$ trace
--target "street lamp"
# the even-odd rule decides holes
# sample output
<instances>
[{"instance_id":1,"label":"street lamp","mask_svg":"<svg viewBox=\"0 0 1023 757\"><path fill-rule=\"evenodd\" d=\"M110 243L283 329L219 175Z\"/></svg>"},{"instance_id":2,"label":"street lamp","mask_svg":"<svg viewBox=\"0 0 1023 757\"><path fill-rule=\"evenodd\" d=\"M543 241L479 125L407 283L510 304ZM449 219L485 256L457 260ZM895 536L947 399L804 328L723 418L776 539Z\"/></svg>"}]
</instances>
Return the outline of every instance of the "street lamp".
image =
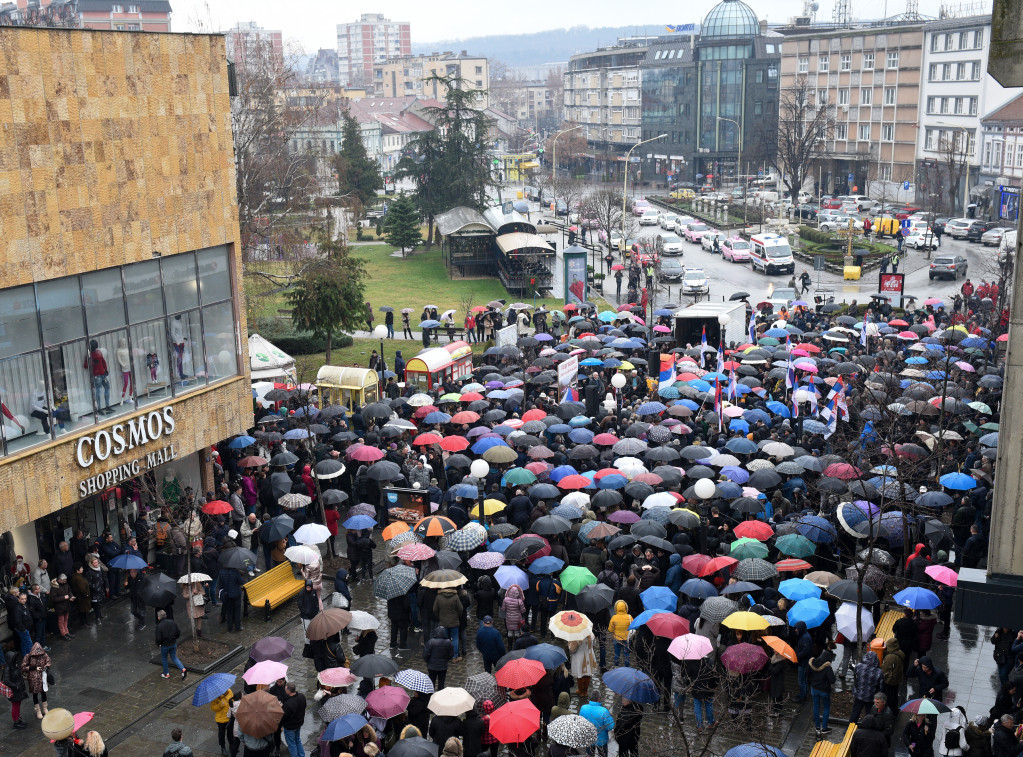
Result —
<instances>
[{"instance_id":1,"label":"street lamp","mask_svg":"<svg viewBox=\"0 0 1023 757\"><path fill-rule=\"evenodd\" d=\"M480 522L486 529L486 516L484 503L485 497L486 477L489 475L490 467L486 460L478 459L473 461L470 467L470 474L478 480L478 501L478 505L480 513Z\"/></svg>"},{"instance_id":2,"label":"street lamp","mask_svg":"<svg viewBox=\"0 0 1023 757\"><path fill-rule=\"evenodd\" d=\"M743 140L741 127L738 121L725 117L717 116L717 121L725 121L735 125L737 130L738 144L737 169L737 179L742 182L743 198L743 225L746 226L747 210L746 184L742 179L742 167L741 163L742 145Z\"/></svg>"},{"instance_id":3,"label":"street lamp","mask_svg":"<svg viewBox=\"0 0 1023 757\"><path fill-rule=\"evenodd\" d=\"M665 133L639 142L632 146L629 150L626 157L623 184L623 202L622 207L620 252L624 257L624 249L626 240L625 229L626 206L627 186L629 169L632 151L643 144L667 138L668 134Z\"/></svg>"},{"instance_id":4,"label":"street lamp","mask_svg":"<svg viewBox=\"0 0 1023 757\"><path fill-rule=\"evenodd\" d=\"M563 130L555 134L552 145L553 158L552 169L552 193L553 197L555 218L557 217L556 192L556 174L557 166L556 151L557 141L560 136L567 133L583 128L584 124L576 125L578 126Z\"/></svg>"},{"instance_id":5,"label":"street lamp","mask_svg":"<svg viewBox=\"0 0 1023 757\"><path fill-rule=\"evenodd\" d=\"M626 384L626 378L623 373L617 372L611 378L611 385L615 388L618 401L617 404L618 409L617 418L617 425L619 431L622 427L622 419L621 415L622 401L622 391Z\"/></svg>"},{"instance_id":6,"label":"street lamp","mask_svg":"<svg viewBox=\"0 0 1023 757\"><path fill-rule=\"evenodd\" d=\"M379 324L373 331L373 336L380 340L380 354L377 366L378 376L379 376L380 398L383 399L386 383L384 372L386 369L386 364L384 358L384 340L388 334L387 328L385 324Z\"/></svg>"}]
</instances>

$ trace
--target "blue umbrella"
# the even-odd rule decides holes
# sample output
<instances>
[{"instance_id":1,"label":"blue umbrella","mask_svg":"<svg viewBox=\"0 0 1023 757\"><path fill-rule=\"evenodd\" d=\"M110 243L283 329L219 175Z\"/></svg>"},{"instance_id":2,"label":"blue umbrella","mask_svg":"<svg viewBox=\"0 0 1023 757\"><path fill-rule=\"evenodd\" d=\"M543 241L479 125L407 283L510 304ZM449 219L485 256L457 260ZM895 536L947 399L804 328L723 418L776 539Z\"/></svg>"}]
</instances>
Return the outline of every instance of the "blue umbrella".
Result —
<instances>
[{"instance_id":1,"label":"blue umbrella","mask_svg":"<svg viewBox=\"0 0 1023 757\"><path fill-rule=\"evenodd\" d=\"M610 323L617 319L618 314L612 311L604 311L598 314L598 319L604 322Z\"/></svg>"},{"instance_id":2,"label":"blue umbrella","mask_svg":"<svg viewBox=\"0 0 1023 757\"><path fill-rule=\"evenodd\" d=\"M710 582L697 578L693 578L684 582L680 589L680 593L698 599L705 599L719 595L716 589Z\"/></svg>"},{"instance_id":3,"label":"blue umbrella","mask_svg":"<svg viewBox=\"0 0 1023 757\"><path fill-rule=\"evenodd\" d=\"M748 409L744 411L742 417L750 423L762 422L769 426L771 425L771 418L765 411L756 408L752 409Z\"/></svg>"},{"instance_id":4,"label":"blue umbrella","mask_svg":"<svg viewBox=\"0 0 1023 757\"><path fill-rule=\"evenodd\" d=\"M805 537L818 544L823 543L828 544L834 542L837 535L835 528L829 521L822 517L813 515L802 516L796 521L798 531Z\"/></svg>"},{"instance_id":5,"label":"blue umbrella","mask_svg":"<svg viewBox=\"0 0 1023 757\"><path fill-rule=\"evenodd\" d=\"M142 570L148 568L146 561L137 555L129 554L120 554L110 560L109 566L118 569L131 569Z\"/></svg>"},{"instance_id":6,"label":"blue umbrella","mask_svg":"<svg viewBox=\"0 0 1023 757\"><path fill-rule=\"evenodd\" d=\"M781 339L787 338L790 334L788 331L782 328L773 328L764 332L764 336Z\"/></svg>"},{"instance_id":7,"label":"blue umbrella","mask_svg":"<svg viewBox=\"0 0 1023 757\"><path fill-rule=\"evenodd\" d=\"M660 308L654 311L653 315L659 317L669 317L674 315L673 311L669 309L664 308Z\"/></svg>"},{"instance_id":8,"label":"blue umbrella","mask_svg":"<svg viewBox=\"0 0 1023 757\"><path fill-rule=\"evenodd\" d=\"M194 693L192 701L193 706L201 707L209 704L229 690L234 684L237 676L227 673L215 673L205 678L199 682Z\"/></svg>"},{"instance_id":9,"label":"blue umbrella","mask_svg":"<svg viewBox=\"0 0 1023 757\"><path fill-rule=\"evenodd\" d=\"M419 325L422 328L428 329L437 328L442 325L439 321L431 319L426 319L428 320L421 321Z\"/></svg>"},{"instance_id":10,"label":"blue umbrella","mask_svg":"<svg viewBox=\"0 0 1023 757\"><path fill-rule=\"evenodd\" d=\"M481 455L491 448L499 446L509 446L504 440L496 437L489 437L478 440L471 448L473 453L477 455Z\"/></svg>"},{"instance_id":11,"label":"blue umbrella","mask_svg":"<svg viewBox=\"0 0 1023 757\"><path fill-rule=\"evenodd\" d=\"M643 606L647 610L661 610L673 613L677 606L678 598L674 591L668 587L664 586L651 586L640 594Z\"/></svg>"},{"instance_id":12,"label":"blue umbrella","mask_svg":"<svg viewBox=\"0 0 1023 757\"><path fill-rule=\"evenodd\" d=\"M571 433L572 427L565 423L560 423L558 424L554 424L548 427L545 433L550 435L563 434Z\"/></svg>"},{"instance_id":13,"label":"blue umbrella","mask_svg":"<svg viewBox=\"0 0 1023 757\"><path fill-rule=\"evenodd\" d=\"M567 476L572 475L578 475L578 471L573 466L567 465L563 465L555 468L549 473L549 478L556 483L558 482Z\"/></svg>"},{"instance_id":14,"label":"blue umbrella","mask_svg":"<svg viewBox=\"0 0 1023 757\"><path fill-rule=\"evenodd\" d=\"M969 490L975 488L978 484L971 476L958 472L942 475L938 481L946 488L956 490Z\"/></svg>"},{"instance_id":15,"label":"blue umbrella","mask_svg":"<svg viewBox=\"0 0 1023 757\"><path fill-rule=\"evenodd\" d=\"M799 578L792 578L781 582L778 588L782 595L797 602L806 599L820 599L821 591L820 587L805 579Z\"/></svg>"},{"instance_id":16,"label":"blue umbrella","mask_svg":"<svg viewBox=\"0 0 1023 757\"><path fill-rule=\"evenodd\" d=\"M306 429L302 428L296 428L288 431L283 435L283 438L289 440L306 439L312 436L312 433Z\"/></svg>"},{"instance_id":17,"label":"blue umbrella","mask_svg":"<svg viewBox=\"0 0 1023 757\"><path fill-rule=\"evenodd\" d=\"M708 392L712 390L712 385L707 382L700 379L692 379L685 383L701 392Z\"/></svg>"},{"instance_id":18,"label":"blue umbrella","mask_svg":"<svg viewBox=\"0 0 1023 757\"><path fill-rule=\"evenodd\" d=\"M666 386L658 387L658 395L663 399L671 400L672 399L678 399L680 395L679 391L673 386Z\"/></svg>"},{"instance_id":19,"label":"blue umbrella","mask_svg":"<svg viewBox=\"0 0 1023 757\"><path fill-rule=\"evenodd\" d=\"M819 421L811 419L807 419L803 421L803 431L810 434L823 434L827 432L828 427L823 423Z\"/></svg>"},{"instance_id":20,"label":"blue umbrella","mask_svg":"<svg viewBox=\"0 0 1023 757\"><path fill-rule=\"evenodd\" d=\"M744 437L737 437L728 440L725 446L730 451L737 454L752 454L758 451L757 445L752 441Z\"/></svg>"},{"instance_id":21,"label":"blue umbrella","mask_svg":"<svg viewBox=\"0 0 1023 757\"><path fill-rule=\"evenodd\" d=\"M579 366L603 366L603 361L598 358L586 358L579 362Z\"/></svg>"},{"instance_id":22,"label":"blue umbrella","mask_svg":"<svg viewBox=\"0 0 1023 757\"><path fill-rule=\"evenodd\" d=\"M622 365L622 361L615 358L606 358L603 362L603 367L608 368L617 368Z\"/></svg>"},{"instance_id":23,"label":"blue umbrella","mask_svg":"<svg viewBox=\"0 0 1023 757\"><path fill-rule=\"evenodd\" d=\"M507 538L500 538L489 543L488 551L502 553L512 544L512 540Z\"/></svg>"},{"instance_id":24,"label":"blue umbrella","mask_svg":"<svg viewBox=\"0 0 1023 757\"><path fill-rule=\"evenodd\" d=\"M247 435L241 435L232 440L228 445L228 448L233 449L243 449L256 443L255 438Z\"/></svg>"},{"instance_id":25,"label":"blue umbrella","mask_svg":"<svg viewBox=\"0 0 1023 757\"><path fill-rule=\"evenodd\" d=\"M628 484L628 480L624 475L614 474L608 474L595 481L598 489L622 489Z\"/></svg>"},{"instance_id":26,"label":"blue umbrella","mask_svg":"<svg viewBox=\"0 0 1023 757\"><path fill-rule=\"evenodd\" d=\"M788 612L788 620L790 625L803 621L808 629L817 627L823 624L830 614L830 607L825 600L817 598L810 598L797 601Z\"/></svg>"},{"instance_id":27,"label":"blue umbrella","mask_svg":"<svg viewBox=\"0 0 1023 757\"><path fill-rule=\"evenodd\" d=\"M562 504L557 506L551 510L551 514L571 520L579 519L584 515L583 511L576 507L571 505ZM554 496L560 496L560 491L559 493Z\"/></svg>"},{"instance_id":28,"label":"blue umbrella","mask_svg":"<svg viewBox=\"0 0 1023 757\"><path fill-rule=\"evenodd\" d=\"M637 630L646 623L649 619L658 614L673 613L674 611L674 607L669 611L661 609L647 609L645 610L635 617L629 627L629 630Z\"/></svg>"},{"instance_id":29,"label":"blue umbrella","mask_svg":"<svg viewBox=\"0 0 1023 757\"><path fill-rule=\"evenodd\" d=\"M559 647L548 643L541 643L529 647L526 651L524 657L531 660L540 661L546 670L552 670L565 663L568 659L566 652Z\"/></svg>"},{"instance_id":30,"label":"blue umbrella","mask_svg":"<svg viewBox=\"0 0 1023 757\"><path fill-rule=\"evenodd\" d=\"M569 420L569 426L574 430L578 428L584 427L590 423L590 419L583 415L577 415Z\"/></svg>"},{"instance_id":31,"label":"blue umbrella","mask_svg":"<svg viewBox=\"0 0 1023 757\"><path fill-rule=\"evenodd\" d=\"M511 565L505 565L498 568L495 574L495 578L501 588L507 589L512 585L518 585L521 589L526 590L529 585L529 578L527 574L518 567Z\"/></svg>"},{"instance_id":32,"label":"blue umbrella","mask_svg":"<svg viewBox=\"0 0 1023 757\"><path fill-rule=\"evenodd\" d=\"M448 414L441 411L433 411L425 416L424 422L428 425L448 423L451 419L451 415Z\"/></svg>"},{"instance_id":33,"label":"blue umbrella","mask_svg":"<svg viewBox=\"0 0 1023 757\"><path fill-rule=\"evenodd\" d=\"M767 402L766 404L769 410L775 414L786 418L791 417L791 412L788 406L781 402L772 400Z\"/></svg>"},{"instance_id":34,"label":"blue umbrella","mask_svg":"<svg viewBox=\"0 0 1023 757\"><path fill-rule=\"evenodd\" d=\"M601 677L605 685L616 693L637 703L652 703L659 700L659 695L653 682L647 674L630 667L621 667L610 670Z\"/></svg>"},{"instance_id":35,"label":"blue umbrella","mask_svg":"<svg viewBox=\"0 0 1023 757\"><path fill-rule=\"evenodd\" d=\"M734 499L742 496L742 487L737 483L730 481L725 481L716 484L716 493L718 497L725 499Z\"/></svg>"},{"instance_id":36,"label":"blue umbrella","mask_svg":"<svg viewBox=\"0 0 1023 757\"><path fill-rule=\"evenodd\" d=\"M347 714L332 721L321 735L320 738L325 741L335 741L352 735L356 733L369 723L364 716L353 714Z\"/></svg>"},{"instance_id":37,"label":"blue umbrella","mask_svg":"<svg viewBox=\"0 0 1023 757\"><path fill-rule=\"evenodd\" d=\"M464 498L475 499L479 496L479 490L476 485L466 484L458 484L453 488L455 496Z\"/></svg>"},{"instance_id":38,"label":"blue umbrella","mask_svg":"<svg viewBox=\"0 0 1023 757\"><path fill-rule=\"evenodd\" d=\"M777 748L766 744L752 742L735 746L726 752L724 757L787 757L784 752Z\"/></svg>"},{"instance_id":39,"label":"blue umbrella","mask_svg":"<svg viewBox=\"0 0 1023 757\"><path fill-rule=\"evenodd\" d=\"M564 561L558 558L551 556L544 556L531 563L528 571L538 575L551 574L561 570L564 566Z\"/></svg>"},{"instance_id":40,"label":"blue umbrella","mask_svg":"<svg viewBox=\"0 0 1023 757\"><path fill-rule=\"evenodd\" d=\"M938 608L941 604L941 600L933 591L920 587L909 587L895 594L893 598L897 604L916 610L928 610Z\"/></svg>"},{"instance_id":41,"label":"blue umbrella","mask_svg":"<svg viewBox=\"0 0 1023 757\"><path fill-rule=\"evenodd\" d=\"M733 418L729 423L729 431L740 431L743 433L749 433L749 424L744 420L740 418Z\"/></svg>"},{"instance_id":42,"label":"blue umbrella","mask_svg":"<svg viewBox=\"0 0 1023 757\"><path fill-rule=\"evenodd\" d=\"M742 468L734 466L723 466L720 471L722 475L723 475L731 481L741 485L745 483L749 480L750 476L749 472Z\"/></svg>"},{"instance_id":43,"label":"blue umbrella","mask_svg":"<svg viewBox=\"0 0 1023 757\"><path fill-rule=\"evenodd\" d=\"M582 428L573 429L568 435L571 441L577 444L590 444L594 436L593 432L588 429Z\"/></svg>"},{"instance_id":44,"label":"blue umbrella","mask_svg":"<svg viewBox=\"0 0 1023 757\"><path fill-rule=\"evenodd\" d=\"M675 404L680 404L695 412L700 409L700 405L693 400L685 398L680 400Z\"/></svg>"},{"instance_id":45,"label":"blue umbrella","mask_svg":"<svg viewBox=\"0 0 1023 757\"><path fill-rule=\"evenodd\" d=\"M997 447L999 435L998 432L993 432L980 437L979 442L982 446L993 447Z\"/></svg>"},{"instance_id":46,"label":"blue umbrella","mask_svg":"<svg viewBox=\"0 0 1023 757\"><path fill-rule=\"evenodd\" d=\"M371 529L377 525L377 521L372 517L365 515L356 515L343 522L343 527L349 530L356 530Z\"/></svg>"}]
</instances>

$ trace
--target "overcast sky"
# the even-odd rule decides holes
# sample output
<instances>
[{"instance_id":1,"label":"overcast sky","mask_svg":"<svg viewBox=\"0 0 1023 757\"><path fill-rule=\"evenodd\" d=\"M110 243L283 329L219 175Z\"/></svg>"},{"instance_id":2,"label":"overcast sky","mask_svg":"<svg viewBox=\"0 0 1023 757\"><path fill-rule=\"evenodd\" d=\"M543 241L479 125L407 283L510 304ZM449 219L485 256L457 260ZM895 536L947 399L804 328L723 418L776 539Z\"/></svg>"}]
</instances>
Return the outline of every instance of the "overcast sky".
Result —
<instances>
[{"instance_id":1,"label":"overcast sky","mask_svg":"<svg viewBox=\"0 0 1023 757\"><path fill-rule=\"evenodd\" d=\"M481 2L477 0L451 0L441 4L408 0L369 1L365 0L300 0L282 5L281 0L172 0L174 31L200 31L225 29L240 21L254 21L265 28L282 30L286 40L296 40L308 54L321 47L336 47L336 24L358 20L361 13L382 13L392 21L409 21L413 44L446 41L491 34L513 34L583 25L594 27L610 26L683 24L700 21L717 0L700 0L682 4L675 0L645 0L640 3L623 3L619 0L572 0L546 3ZM749 3L760 17L772 22L782 22L801 12L802 0L755 0ZM904 11L906 0L855 0L851 3L855 18L875 18ZM919 0L919 12L937 16L940 0ZM818 19L830 20L834 0L820 0Z\"/></svg>"}]
</instances>

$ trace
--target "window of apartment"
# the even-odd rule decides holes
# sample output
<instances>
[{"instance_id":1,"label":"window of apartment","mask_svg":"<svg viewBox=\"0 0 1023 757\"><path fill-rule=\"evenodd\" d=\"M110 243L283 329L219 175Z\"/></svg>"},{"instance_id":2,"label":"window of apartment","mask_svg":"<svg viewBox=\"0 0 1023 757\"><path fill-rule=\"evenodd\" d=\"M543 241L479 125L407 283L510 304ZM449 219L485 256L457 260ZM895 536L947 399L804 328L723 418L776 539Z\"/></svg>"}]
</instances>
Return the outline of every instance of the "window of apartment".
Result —
<instances>
[{"instance_id":1,"label":"window of apartment","mask_svg":"<svg viewBox=\"0 0 1023 757\"><path fill-rule=\"evenodd\" d=\"M764 74L763 70L755 70L755 82L759 84L763 82L764 78L763 74Z\"/></svg>"},{"instance_id":2,"label":"window of apartment","mask_svg":"<svg viewBox=\"0 0 1023 757\"><path fill-rule=\"evenodd\" d=\"M828 101L828 89L817 89L817 105L826 104Z\"/></svg>"},{"instance_id":3,"label":"window of apartment","mask_svg":"<svg viewBox=\"0 0 1023 757\"><path fill-rule=\"evenodd\" d=\"M952 76L952 64L947 63L942 65L942 80L947 81L951 80Z\"/></svg>"},{"instance_id":4,"label":"window of apartment","mask_svg":"<svg viewBox=\"0 0 1023 757\"><path fill-rule=\"evenodd\" d=\"M869 123L861 123L858 127L858 139L862 141L869 141L871 128Z\"/></svg>"},{"instance_id":5,"label":"window of apartment","mask_svg":"<svg viewBox=\"0 0 1023 757\"><path fill-rule=\"evenodd\" d=\"M974 32L974 42L973 46L978 49L982 48L984 43L984 29L979 29Z\"/></svg>"},{"instance_id":6,"label":"window of apartment","mask_svg":"<svg viewBox=\"0 0 1023 757\"><path fill-rule=\"evenodd\" d=\"M931 41L930 48L931 52L937 52L939 48L939 40L940 38L938 34L931 34Z\"/></svg>"},{"instance_id":7,"label":"window of apartment","mask_svg":"<svg viewBox=\"0 0 1023 757\"><path fill-rule=\"evenodd\" d=\"M977 115L978 111L978 97L969 97L969 115Z\"/></svg>"},{"instance_id":8,"label":"window of apartment","mask_svg":"<svg viewBox=\"0 0 1023 757\"><path fill-rule=\"evenodd\" d=\"M880 168L880 179L887 182L892 180L892 167L889 163L889 165L882 165Z\"/></svg>"},{"instance_id":9,"label":"window of apartment","mask_svg":"<svg viewBox=\"0 0 1023 757\"><path fill-rule=\"evenodd\" d=\"M959 81L966 79L966 62L959 62L956 67L956 80Z\"/></svg>"},{"instance_id":10,"label":"window of apartment","mask_svg":"<svg viewBox=\"0 0 1023 757\"><path fill-rule=\"evenodd\" d=\"M835 128L835 138L838 140L848 140L848 124L837 124Z\"/></svg>"},{"instance_id":11,"label":"window of apartment","mask_svg":"<svg viewBox=\"0 0 1023 757\"><path fill-rule=\"evenodd\" d=\"M848 105L850 101L850 91L848 88L838 89L838 105Z\"/></svg>"},{"instance_id":12,"label":"window of apartment","mask_svg":"<svg viewBox=\"0 0 1023 757\"><path fill-rule=\"evenodd\" d=\"M925 149L933 151L937 149L937 131L933 129L927 129L926 134Z\"/></svg>"},{"instance_id":13,"label":"window of apartment","mask_svg":"<svg viewBox=\"0 0 1023 757\"><path fill-rule=\"evenodd\" d=\"M808 72L809 61L808 57L799 57L797 64L797 73L804 74Z\"/></svg>"},{"instance_id":14,"label":"window of apartment","mask_svg":"<svg viewBox=\"0 0 1023 757\"><path fill-rule=\"evenodd\" d=\"M958 45L958 49L967 49L969 46L969 36L968 32L962 32L959 34Z\"/></svg>"},{"instance_id":15,"label":"window of apartment","mask_svg":"<svg viewBox=\"0 0 1023 757\"><path fill-rule=\"evenodd\" d=\"M896 89L893 87L885 87L884 92L884 105L891 106L896 104Z\"/></svg>"},{"instance_id":16,"label":"window of apartment","mask_svg":"<svg viewBox=\"0 0 1023 757\"><path fill-rule=\"evenodd\" d=\"M1019 145L1017 150L1016 157L1016 167L1018 168L1023 167L1023 145Z\"/></svg>"},{"instance_id":17,"label":"window of apartment","mask_svg":"<svg viewBox=\"0 0 1023 757\"><path fill-rule=\"evenodd\" d=\"M1000 166L1001 162L1002 142L998 141L994 141L992 148L992 166Z\"/></svg>"},{"instance_id":18,"label":"window of apartment","mask_svg":"<svg viewBox=\"0 0 1023 757\"><path fill-rule=\"evenodd\" d=\"M830 71L830 56L824 55L818 56L818 71L822 73Z\"/></svg>"},{"instance_id":19,"label":"window of apartment","mask_svg":"<svg viewBox=\"0 0 1023 757\"><path fill-rule=\"evenodd\" d=\"M859 103L861 105L871 105L872 101L873 89L868 87L860 88Z\"/></svg>"},{"instance_id":20,"label":"window of apartment","mask_svg":"<svg viewBox=\"0 0 1023 757\"><path fill-rule=\"evenodd\" d=\"M897 69L899 66L899 51L889 51L886 55L886 68L891 69Z\"/></svg>"},{"instance_id":21,"label":"window of apartment","mask_svg":"<svg viewBox=\"0 0 1023 757\"><path fill-rule=\"evenodd\" d=\"M986 165L991 165L992 142L986 142L984 147L983 164Z\"/></svg>"},{"instance_id":22,"label":"window of apartment","mask_svg":"<svg viewBox=\"0 0 1023 757\"><path fill-rule=\"evenodd\" d=\"M940 107L939 112L946 115L949 111L949 98L944 98L940 98Z\"/></svg>"},{"instance_id":23,"label":"window of apartment","mask_svg":"<svg viewBox=\"0 0 1023 757\"><path fill-rule=\"evenodd\" d=\"M763 105L762 101L756 101L754 104L754 115L761 115L763 112Z\"/></svg>"},{"instance_id":24,"label":"window of apartment","mask_svg":"<svg viewBox=\"0 0 1023 757\"><path fill-rule=\"evenodd\" d=\"M875 63L875 54L872 52L865 52L862 57L862 70L873 70Z\"/></svg>"},{"instance_id":25,"label":"window of apartment","mask_svg":"<svg viewBox=\"0 0 1023 757\"><path fill-rule=\"evenodd\" d=\"M887 141L889 142L894 141L894 124L882 124L881 137L882 141Z\"/></svg>"},{"instance_id":26,"label":"window of apartment","mask_svg":"<svg viewBox=\"0 0 1023 757\"><path fill-rule=\"evenodd\" d=\"M851 71L851 53L841 53L840 56L840 71Z\"/></svg>"},{"instance_id":27,"label":"window of apartment","mask_svg":"<svg viewBox=\"0 0 1023 757\"><path fill-rule=\"evenodd\" d=\"M953 50L953 34L947 32L944 36L944 50L947 51Z\"/></svg>"},{"instance_id":28,"label":"window of apartment","mask_svg":"<svg viewBox=\"0 0 1023 757\"><path fill-rule=\"evenodd\" d=\"M971 80L975 81L980 79L980 73L981 67L979 62L973 62L971 65Z\"/></svg>"},{"instance_id":29,"label":"window of apartment","mask_svg":"<svg viewBox=\"0 0 1023 757\"><path fill-rule=\"evenodd\" d=\"M926 111L929 114L936 112L937 102L937 98L932 96L927 98Z\"/></svg>"},{"instance_id":30,"label":"window of apartment","mask_svg":"<svg viewBox=\"0 0 1023 757\"><path fill-rule=\"evenodd\" d=\"M475 68L475 72L478 76L479 75L483 73L483 67L481 66L476 66Z\"/></svg>"},{"instance_id":31,"label":"window of apartment","mask_svg":"<svg viewBox=\"0 0 1023 757\"><path fill-rule=\"evenodd\" d=\"M929 67L928 74L928 81L935 81L939 74L939 68L938 64L931 63Z\"/></svg>"},{"instance_id":32,"label":"window of apartment","mask_svg":"<svg viewBox=\"0 0 1023 757\"><path fill-rule=\"evenodd\" d=\"M123 11L123 6L119 4L115 4L111 6L111 12L114 13L122 13Z\"/></svg>"},{"instance_id":33,"label":"window of apartment","mask_svg":"<svg viewBox=\"0 0 1023 757\"><path fill-rule=\"evenodd\" d=\"M961 115L965 113L965 98L961 97L955 98L954 113L958 115Z\"/></svg>"},{"instance_id":34,"label":"window of apartment","mask_svg":"<svg viewBox=\"0 0 1023 757\"><path fill-rule=\"evenodd\" d=\"M130 13L138 13L139 11L139 6L137 5L128 5L126 10Z\"/></svg>"},{"instance_id":35,"label":"window of apartment","mask_svg":"<svg viewBox=\"0 0 1023 757\"><path fill-rule=\"evenodd\" d=\"M1008 167L1012 167L1014 163L1014 154L1015 144L1011 142L1005 143L1005 165Z\"/></svg>"}]
</instances>

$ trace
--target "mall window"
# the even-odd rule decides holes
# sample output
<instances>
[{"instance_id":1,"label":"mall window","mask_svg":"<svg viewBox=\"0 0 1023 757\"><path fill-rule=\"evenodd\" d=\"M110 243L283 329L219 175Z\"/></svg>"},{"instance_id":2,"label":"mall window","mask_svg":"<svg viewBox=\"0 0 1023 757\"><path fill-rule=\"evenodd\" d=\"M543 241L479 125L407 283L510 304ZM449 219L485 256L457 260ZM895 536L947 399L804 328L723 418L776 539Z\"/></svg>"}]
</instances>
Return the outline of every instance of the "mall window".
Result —
<instances>
[{"instance_id":1,"label":"mall window","mask_svg":"<svg viewBox=\"0 0 1023 757\"><path fill-rule=\"evenodd\" d=\"M187 392L239 373L230 259L226 247L216 247L88 273L0 290L0 455L12 454L78 429Z\"/></svg>"}]
</instances>

